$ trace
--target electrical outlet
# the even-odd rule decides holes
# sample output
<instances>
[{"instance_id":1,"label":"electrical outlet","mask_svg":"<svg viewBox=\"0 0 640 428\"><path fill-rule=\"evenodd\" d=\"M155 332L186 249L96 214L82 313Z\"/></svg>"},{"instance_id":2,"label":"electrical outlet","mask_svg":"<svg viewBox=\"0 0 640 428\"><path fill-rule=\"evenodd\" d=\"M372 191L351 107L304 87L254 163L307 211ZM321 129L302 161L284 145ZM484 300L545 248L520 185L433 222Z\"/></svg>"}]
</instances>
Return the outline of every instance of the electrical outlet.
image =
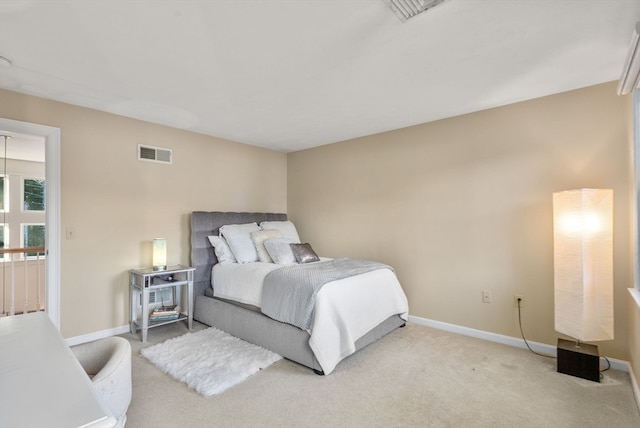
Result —
<instances>
[{"instance_id":1,"label":"electrical outlet","mask_svg":"<svg viewBox=\"0 0 640 428\"><path fill-rule=\"evenodd\" d=\"M514 295L514 307L517 308L523 308L524 306L524 296L520 295ZM520 298L520 302L519 300Z\"/></svg>"},{"instance_id":2,"label":"electrical outlet","mask_svg":"<svg viewBox=\"0 0 640 428\"><path fill-rule=\"evenodd\" d=\"M483 303L491 303L491 292L486 290L483 290L482 293L482 299Z\"/></svg>"}]
</instances>

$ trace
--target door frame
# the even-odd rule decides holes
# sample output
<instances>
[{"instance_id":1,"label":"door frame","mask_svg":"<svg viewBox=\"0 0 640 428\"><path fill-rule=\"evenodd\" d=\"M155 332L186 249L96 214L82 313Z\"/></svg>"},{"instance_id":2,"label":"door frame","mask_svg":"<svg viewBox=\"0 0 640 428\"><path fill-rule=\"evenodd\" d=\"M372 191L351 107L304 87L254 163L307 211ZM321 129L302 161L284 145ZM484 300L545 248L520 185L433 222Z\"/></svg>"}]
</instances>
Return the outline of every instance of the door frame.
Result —
<instances>
[{"instance_id":1,"label":"door frame","mask_svg":"<svg viewBox=\"0 0 640 428\"><path fill-rule=\"evenodd\" d=\"M633 166L633 190L632 205L633 255L634 285L635 289L640 293L640 89L635 89L633 93L633 142L632 146Z\"/></svg>"},{"instance_id":2,"label":"door frame","mask_svg":"<svg viewBox=\"0 0 640 428\"><path fill-rule=\"evenodd\" d=\"M45 171L46 193L45 200L46 224L45 251L46 255L45 266L46 275L45 300L45 311L56 327L60 330L60 186L60 168L61 136L60 128L3 118L0 118L0 129L4 131L39 136L45 138Z\"/></svg>"}]
</instances>

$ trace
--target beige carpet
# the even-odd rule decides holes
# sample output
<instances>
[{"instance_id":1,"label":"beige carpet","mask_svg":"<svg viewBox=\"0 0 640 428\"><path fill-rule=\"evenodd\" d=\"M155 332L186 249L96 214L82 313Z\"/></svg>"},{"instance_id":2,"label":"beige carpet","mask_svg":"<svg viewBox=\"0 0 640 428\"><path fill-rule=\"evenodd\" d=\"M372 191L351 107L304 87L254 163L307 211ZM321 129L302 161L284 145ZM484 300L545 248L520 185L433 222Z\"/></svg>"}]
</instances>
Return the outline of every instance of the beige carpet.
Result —
<instances>
[{"instance_id":1,"label":"beige carpet","mask_svg":"<svg viewBox=\"0 0 640 428\"><path fill-rule=\"evenodd\" d=\"M556 373L554 360L537 356L527 351L416 325L409 324L343 361L330 376L322 377L290 361L281 360L220 395L204 397L163 373L139 354L143 345L134 335L124 334L132 342L133 398L128 413L127 428L187 427L459 427L463 428L486 427L636 428L640 427L640 414L635 402L628 373L609 370L600 384ZM150 330L148 346L185 333L184 322ZM199 330L205 327L194 322Z\"/></svg>"}]
</instances>

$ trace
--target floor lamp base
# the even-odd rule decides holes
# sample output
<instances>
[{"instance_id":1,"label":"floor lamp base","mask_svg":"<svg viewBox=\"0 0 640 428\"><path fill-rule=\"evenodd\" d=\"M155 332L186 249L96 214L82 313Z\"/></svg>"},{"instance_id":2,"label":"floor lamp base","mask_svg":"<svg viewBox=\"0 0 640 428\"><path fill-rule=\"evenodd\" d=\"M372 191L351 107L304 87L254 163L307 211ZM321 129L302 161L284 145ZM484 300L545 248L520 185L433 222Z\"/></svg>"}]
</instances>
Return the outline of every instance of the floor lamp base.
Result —
<instances>
[{"instance_id":1,"label":"floor lamp base","mask_svg":"<svg viewBox=\"0 0 640 428\"><path fill-rule=\"evenodd\" d=\"M557 372L574 376L593 381L600 382L599 355L597 346L558 338L557 347Z\"/></svg>"}]
</instances>

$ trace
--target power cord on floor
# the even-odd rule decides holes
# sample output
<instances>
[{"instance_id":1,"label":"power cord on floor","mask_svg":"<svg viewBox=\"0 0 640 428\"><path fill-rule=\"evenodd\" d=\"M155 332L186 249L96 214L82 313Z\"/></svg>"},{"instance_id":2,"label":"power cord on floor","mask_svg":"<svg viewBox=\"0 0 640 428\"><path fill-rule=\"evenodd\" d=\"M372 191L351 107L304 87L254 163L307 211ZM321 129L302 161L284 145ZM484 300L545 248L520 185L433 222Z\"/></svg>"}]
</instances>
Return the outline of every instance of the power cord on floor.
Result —
<instances>
[{"instance_id":1,"label":"power cord on floor","mask_svg":"<svg viewBox=\"0 0 640 428\"><path fill-rule=\"evenodd\" d=\"M542 354L535 351L531 348L526 339L523 330L521 316L521 302L522 298L518 297L517 300L518 314L519 326L522 338L524 341L528 349L533 353L540 356L548 358L556 359L557 357L550 355ZM603 373L611 368L611 364L609 360L606 356L601 356L607 363L607 367L599 371L600 379L604 378L603 377Z\"/></svg>"},{"instance_id":2,"label":"power cord on floor","mask_svg":"<svg viewBox=\"0 0 640 428\"><path fill-rule=\"evenodd\" d=\"M599 375L601 380L604 376L603 373L611 368L611 364L609 360L606 356L599 357L602 358L607 362L607 367L601 370L600 371Z\"/></svg>"}]
</instances>

